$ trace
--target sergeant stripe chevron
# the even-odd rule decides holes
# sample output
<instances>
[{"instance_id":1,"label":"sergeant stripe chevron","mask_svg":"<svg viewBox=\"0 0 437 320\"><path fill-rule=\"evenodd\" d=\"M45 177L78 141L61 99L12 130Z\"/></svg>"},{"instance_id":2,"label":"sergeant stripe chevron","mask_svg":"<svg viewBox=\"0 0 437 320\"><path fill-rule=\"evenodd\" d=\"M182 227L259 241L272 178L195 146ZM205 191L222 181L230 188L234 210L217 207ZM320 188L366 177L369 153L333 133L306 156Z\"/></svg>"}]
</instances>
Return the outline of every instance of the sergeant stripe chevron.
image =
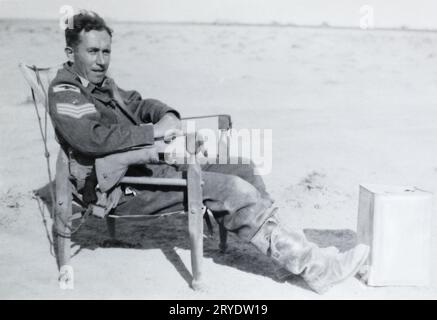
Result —
<instances>
[{"instance_id":1,"label":"sergeant stripe chevron","mask_svg":"<svg viewBox=\"0 0 437 320\"><path fill-rule=\"evenodd\" d=\"M97 112L93 103L86 103L81 105L77 105L66 103L57 103L56 105L58 113L58 114L72 117L78 119L86 115L95 113Z\"/></svg>"}]
</instances>

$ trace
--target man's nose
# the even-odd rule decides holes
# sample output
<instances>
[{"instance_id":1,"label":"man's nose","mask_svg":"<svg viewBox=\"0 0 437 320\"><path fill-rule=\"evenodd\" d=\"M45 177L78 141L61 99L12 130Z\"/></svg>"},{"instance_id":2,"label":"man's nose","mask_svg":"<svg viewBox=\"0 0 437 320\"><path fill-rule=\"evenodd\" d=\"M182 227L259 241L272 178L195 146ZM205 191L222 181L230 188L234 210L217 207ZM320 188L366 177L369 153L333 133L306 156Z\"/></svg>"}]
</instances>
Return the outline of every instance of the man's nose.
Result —
<instances>
[{"instance_id":1,"label":"man's nose","mask_svg":"<svg viewBox=\"0 0 437 320\"><path fill-rule=\"evenodd\" d=\"M96 63L99 65L104 65L104 60L103 53L99 52L97 55L96 59Z\"/></svg>"}]
</instances>

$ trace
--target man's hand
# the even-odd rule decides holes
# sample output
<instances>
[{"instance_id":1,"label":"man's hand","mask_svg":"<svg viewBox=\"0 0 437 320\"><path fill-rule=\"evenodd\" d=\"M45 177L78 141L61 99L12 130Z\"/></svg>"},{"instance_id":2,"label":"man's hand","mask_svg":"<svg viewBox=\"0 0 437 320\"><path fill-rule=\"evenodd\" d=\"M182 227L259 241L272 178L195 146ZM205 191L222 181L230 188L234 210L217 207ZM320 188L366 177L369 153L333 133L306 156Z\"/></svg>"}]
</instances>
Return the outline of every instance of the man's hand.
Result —
<instances>
[{"instance_id":1,"label":"man's hand","mask_svg":"<svg viewBox=\"0 0 437 320\"><path fill-rule=\"evenodd\" d=\"M171 113L166 113L161 119L161 120L154 125L154 136L155 140L164 140L164 146L156 141L155 142L155 146L157 146L160 153L166 148L165 145L171 143L175 139L180 136L187 135L182 129L182 124L175 114ZM196 154L201 152L206 158L208 154L205 146L205 140L203 136L199 134L196 134L195 151Z\"/></svg>"},{"instance_id":2,"label":"man's hand","mask_svg":"<svg viewBox=\"0 0 437 320\"><path fill-rule=\"evenodd\" d=\"M158 152L163 154L169 152L174 152L174 150L178 150L179 153L187 152L188 145L186 145L186 133L181 130L169 130L163 140L156 140L154 144ZM197 133L194 147L195 149L195 155L200 153L207 158L208 154L205 144L205 138L201 134ZM178 137L183 137L184 141L183 142L175 140ZM183 149L173 149L176 148L180 148L183 147Z\"/></svg>"},{"instance_id":3,"label":"man's hand","mask_svg":"<svg viewBox=\"0 0 437 320\"><path fill-rule=\"evenodd\" d=\"M165 141L171 141L175 136L183 135L181 122L174 113L166 113L161 119L161 120L154 124L154 138L157 139L164 138Z\"/></svg>"},{"instance_id":4,"label":"man's hand","mask_svg":"<svg viewBox=\"0 0 437 320\"><path fill-rule=\"evenodd\" d=\"M163 139L165 143L169 143L173 141L177 137L185 135L184 131L180 129L168 129L164 134Z\"/></svg>"}]
</instances>

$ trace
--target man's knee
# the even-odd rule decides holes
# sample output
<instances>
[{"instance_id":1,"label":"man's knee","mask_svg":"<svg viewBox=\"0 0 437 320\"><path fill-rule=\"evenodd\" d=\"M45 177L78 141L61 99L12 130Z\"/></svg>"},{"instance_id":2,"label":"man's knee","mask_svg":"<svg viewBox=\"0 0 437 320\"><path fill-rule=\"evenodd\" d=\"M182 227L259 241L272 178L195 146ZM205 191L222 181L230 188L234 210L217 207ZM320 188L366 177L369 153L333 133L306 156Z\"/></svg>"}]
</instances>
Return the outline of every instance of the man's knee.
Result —
<instances>
[{"instance_id":1,"label":"man's knee","mask_svg":"<svg viewBox=\"0 0 437 320\"><path fill-rule=\"evenodd\" d=\"M257 191L255 187L245 180L237 176L231 175L229 175L228 184L230 191L235 193L236 196L248 198L252 198L258 200L259 196L259 192Z\"/></svg>"},{"instance_id":2,"label":"man's knee","mask_svg":"<svg viewBox=\"0 0 437 320\"><path fill-rule=\"evenodd\" d=\"M223 175L224 180L215 186L219 189L214 191L215 196L210 197L206 196L206 198L214 199L214 203L219 204L220 210L218 211L226 211L233 214L243 208L247 208L256 205L260 199L260 194L252 185L238 176L230 175ZM213 209L218 209L215 205Z\"/></svg>"}]
</instances>

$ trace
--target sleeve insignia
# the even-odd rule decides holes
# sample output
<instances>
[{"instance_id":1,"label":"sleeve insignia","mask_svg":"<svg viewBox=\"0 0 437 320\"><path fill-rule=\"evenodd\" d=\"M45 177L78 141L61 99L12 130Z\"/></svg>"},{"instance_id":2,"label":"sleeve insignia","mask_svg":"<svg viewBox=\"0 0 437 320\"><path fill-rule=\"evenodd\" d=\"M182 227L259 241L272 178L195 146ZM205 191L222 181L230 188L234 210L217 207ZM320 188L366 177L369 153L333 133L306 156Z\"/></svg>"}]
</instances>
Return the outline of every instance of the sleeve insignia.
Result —
<instances>
[{"instance_id":1,"label":"sleeve insignia","mask_svg":"<svg viewBox=\"0 0 437 320\"><path fill-rule=\"evenodd\" d=\"M84 116L87 115L96 113L97 111L94 104L90 103L86 103L81 105L77 105L68 103L56 103L56 106L58 114L67 116L79 119Z\"/></svg>"}]
</instances>

